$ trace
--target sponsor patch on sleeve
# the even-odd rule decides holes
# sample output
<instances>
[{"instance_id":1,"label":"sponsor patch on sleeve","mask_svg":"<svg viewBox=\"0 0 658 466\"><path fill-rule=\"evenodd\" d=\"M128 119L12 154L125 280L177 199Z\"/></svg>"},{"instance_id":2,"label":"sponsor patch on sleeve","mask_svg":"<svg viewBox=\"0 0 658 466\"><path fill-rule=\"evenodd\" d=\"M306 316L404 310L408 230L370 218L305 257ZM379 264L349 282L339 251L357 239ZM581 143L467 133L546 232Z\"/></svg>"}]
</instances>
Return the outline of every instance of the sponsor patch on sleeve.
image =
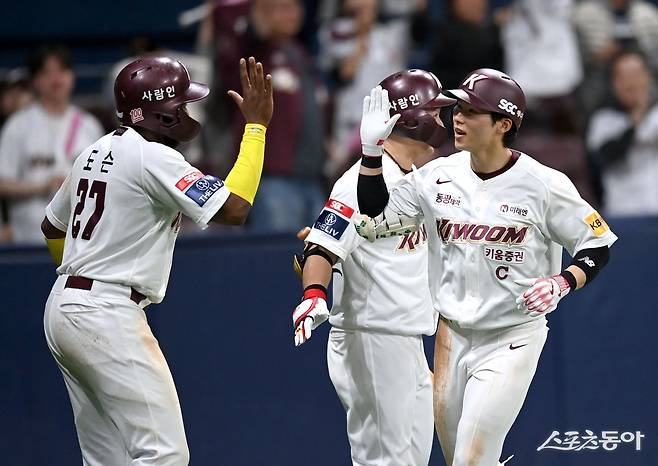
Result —
<instances>
[{"instance_id":1,"label":"sponsor patch on sleeve","mask_svg":"<svg viewBox=\"0 0 658 466\"><path fill-rule=\"evenodd\" d=\"M607 224L599 214L599 213L595 211L583 219L588 225L593 232L596 237L601 236L610 229Z\"/></svg>"},{"instance_id":2,"label":"sponsor patch on sleeve","mask_svg":"<svg viewBox=\"0 0 658 466\"><path fill-rule=\"evenodd\" d=\"M330 209L326 208L325 207L316 221L313 228L319 230L337 240L340 239L348 226L349 222L344 218L338 215Z\"/></svg>"},{"instance_id":3,"label":"sponsor patch on sleeve","mask_svg":"<svg viewBox=\"0 0 658 466\"><path fill-rule=\"evenodd\" d=\"M325 206L327 209L332 210L344 216L349 219L354 214L354 209L339 201L333 199L329 199Z\"/></svg>"},{"instance_id":4,"label":"sponsor patch on sleeve","mask_svg":"<svg viewBox=\"0 0 658 466\"><path fill-rule=\"evenodd\" d=\"M177 182L175 186L181 191L185 191L188 186L194 182L204 177L203 173L199 171L196 171L189 173L184 176Z\"/></svg>"},{"instance_id":5,"label":"sponsor patch on sleeve","mask_svg":"<svg viewBox=\"0 0 658 466\"><path fill-rule=\"evenodd\" d=\"M193 182L189 188L184 194L196 202L199 206L203 206L212 196L224 186L224 182L218 178L211 175L206 175Z\"/></svg>"}]
</instances>

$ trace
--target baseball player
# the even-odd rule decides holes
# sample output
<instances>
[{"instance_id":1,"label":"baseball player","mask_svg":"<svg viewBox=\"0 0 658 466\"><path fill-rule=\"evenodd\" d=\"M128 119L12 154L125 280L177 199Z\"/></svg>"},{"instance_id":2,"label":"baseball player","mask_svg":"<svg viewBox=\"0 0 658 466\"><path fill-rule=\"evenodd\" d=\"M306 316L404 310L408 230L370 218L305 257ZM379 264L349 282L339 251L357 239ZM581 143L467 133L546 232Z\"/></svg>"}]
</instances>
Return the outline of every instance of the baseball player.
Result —
<instances>
[{"instance_id":1,"label":"baseball player","mask_svg":"<svg viewBox=\"0 0 658 466\"><path fill-rule=\"evenodd\" d=\"M332 326L327 349L327 360L330 377L347 415L347 427L353 465L428 465L433 435L431 374L424 354L422 336L435 333L438 316L432 308L428 289L426 233L424 228L417 229L414 220L399 225L387 224L387 237L375 243L365 242L349 224L357 214L357 184L360 163L356 163L334 185L330 197L308 236L303 257L300 261L304 291L302 301L294 311L295 345L301 345L311 337L311 332L328 318ZM420 70L408 70L393 74L382 81L381 86L406 105L396 107L397 123L390 138L383 145L383 176L390 185L397 182L409 173L415 157L432 152L444 129L438 115L439 108L455 102L442 96L440 81L431 73ZM330 314L327 308L327 290L334 264L338 270L333 282L334 302Z\"/></svg>"},{"instance_id":2,"label":"baseball player","mask_svg":"<svg viewBox=\"0 0 658 466\"><path fill-rule=\"evenodd\" d=\"M546 315L554 310L562 297L592 281L609 259L609 248L617 238L599 214L581 198L568 177L509 147L521 124L526 101L522 90L509 76L493 69L480 69L470 73L459 88L444 94L457 100L452 116L457 154L432 161L387 191L379 142L387 138L391 121L387 91L377 87L366 100L361 132L364 151L358 184L358 198L361 212L371 216L423 216L428 237L430 289L434 307L441 315L436 341L434 367L434 411L436 428L448 466L494 466L498 463L505 437L519 412L536 369L547 334ZM562 247L574 258L568 268L561 270Z\"/></svg>"},{"instance_id":3,"label":"baseball player","mask_svg":"<svg viewBox=\"0 0 658 466\"><path fill-rule=\"evenodd\" d=\"M243 95L229 91L247 121L237 161L224 182L191 166L174 147L180 142L193 140L201 126L186 113L186 103L206 98L210 90L203 84L191 82L185 66L171 58L141 58L124 67L115 80L115 96L120 127L85 149L76 160L71 172L46 209L42 229L55 258L63 250L63 260L45 308L44 324L47 343L63 374L72 405L84 466L141 465L187 466L189 455L176 389L166 361L143 313L148 304L161 302L165 294L172 261L172 255L182 215L186 215L203 229L211 222L239 224L245 220L255 196L262 169L266 129L273 111L271 78L253 58L239 61Z\"/></svg>"}]
</instances>

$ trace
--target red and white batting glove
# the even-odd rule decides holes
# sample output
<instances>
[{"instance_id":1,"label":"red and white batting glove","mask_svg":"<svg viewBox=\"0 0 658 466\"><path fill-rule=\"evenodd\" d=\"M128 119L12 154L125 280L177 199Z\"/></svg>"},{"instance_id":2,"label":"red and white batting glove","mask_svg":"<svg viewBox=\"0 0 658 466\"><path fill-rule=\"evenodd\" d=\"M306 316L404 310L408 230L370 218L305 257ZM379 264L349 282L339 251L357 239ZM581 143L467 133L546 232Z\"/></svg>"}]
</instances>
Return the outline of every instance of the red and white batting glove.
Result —
<instances>
[{"instance_id":1,"label":"red and white batting glove","mask_svg":"<svg viewBox=\"0 0 658 466\"><path fill-rule=\"evenodd\" d=\"M516 284L530 287L516 299L518 309L523 311L527 316L536 317L547 314L556 309L559 301L570 292L570 286L564 277L560 274L545 278L515 280Z\"/></svg>"},{"instance_id":2,"label":"red and white batting glove","mask_svg":"<svg viewBox=\"0 0 658 466\"><path fill-rule=\"evenodd\" d=\"M374 157L382 156L383 152L383 143L388 138L401 114L395 114L392 118L390 115L390 105L388 95L388 91L379 86L371 90L370 94L364 98L363 109L360 131L363 155Z\"/></svg>"},{"instance_id":3,"label":"red and white batting glove","mask_svg":"<svg viewBox=\"0 0 658 466\"><path fill-rule=\"evenodd\" d=\"M306 342L311 337L312 331L328 319L329 315L326 292L320 289L313 288L309 289L307 288L304 292L303 300L294 310L292 316L293 326L295 330L294 340L295 346L299 346Z\"/></svg>"}]
</instances>

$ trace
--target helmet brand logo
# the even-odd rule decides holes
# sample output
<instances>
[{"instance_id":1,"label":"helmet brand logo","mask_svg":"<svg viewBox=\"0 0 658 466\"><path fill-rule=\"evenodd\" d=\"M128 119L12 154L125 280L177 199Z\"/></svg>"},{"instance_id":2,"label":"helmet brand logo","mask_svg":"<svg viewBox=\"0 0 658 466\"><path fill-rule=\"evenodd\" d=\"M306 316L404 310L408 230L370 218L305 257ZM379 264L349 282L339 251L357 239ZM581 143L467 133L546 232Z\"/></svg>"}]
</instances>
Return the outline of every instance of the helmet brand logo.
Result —
<instances>
[{"instance_id":1,"label":"helmet brand logo","mask_svg":"<svg viewBox=\"0 0 658 466\"><path fill-rule=\"evenodd\" d=\"M480 80L487 79L487 77L488 76L475 73L471 75L462 83L462 87L468 87L469 90L474 90L474 84Z\"/></svg>"}]
</instances>

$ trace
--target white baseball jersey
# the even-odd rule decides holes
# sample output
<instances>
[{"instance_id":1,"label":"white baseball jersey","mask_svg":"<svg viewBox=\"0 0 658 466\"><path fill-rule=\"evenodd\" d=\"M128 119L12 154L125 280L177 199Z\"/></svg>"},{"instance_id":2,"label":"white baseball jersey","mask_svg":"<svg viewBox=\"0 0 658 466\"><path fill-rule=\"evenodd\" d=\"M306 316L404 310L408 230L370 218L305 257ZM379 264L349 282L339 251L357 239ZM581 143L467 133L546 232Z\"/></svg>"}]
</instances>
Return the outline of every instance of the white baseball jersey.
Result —
<instances>
[{"instance_id":1,"label":"white baseball jersey","mask_svg":"<svg viewBox=\"0 0 658 466\"><path fill-rule=\"evenodd\" d=\"M499 175L483 180L471 170L469 151L463 151L447 157L436 159L404 179L390 190L389 208L408 215L424 214L429 246L429 278L434 308L443 316L464 328L483 330L513 326L529 321L530 317L517 310L515 300L527 288L516 284L514 280L550 276L561 271L562 246L572 255L579 250L612 245L617 238L597 212L581 197L572 183L564 174L541 164L525 154L521 154L513 166Z\"/></svg>"},{"instance_id":2,"label":"white baseball jersey","mask_svg":"<svg viewBox=\"0 0 658 466\"><path fill-rule=\"evenodd\" d=\"M61 115L51 115L39 103L35 103L11 117L4 128L0 137L0 178L28 182L37 184L44 183L57 176L64 177L68 173L75 158L81 151L102 136L103 130L97 120L91 115L72 105ZM13 199L10 204L9 216L15 242L43 242L40 226L49 195L20 199Z\"/></svg>"},{"instance_id":3,"label":"white baseball jersey","mask_svg":"<svg viewBox=\"0 0 658 466\"><path fill-rule=\"evenodd\" d=\"M62 265L57 270L58 274L81 276L100 281L131 286L148 297L151 302L161 302L165 294L171 266L174 245L179 229L181 213L189 217L203 229L224 203L230 193L221 180L213 176L205 175L188 163L179 152L162 144L147 141L133 129L123 127L103 137L84 151L76 161L70 175L46 209L46 215L53 225L67 232Z\"/></svg>"},{"instance_id":4,"label":"white baseball jersey","mask_svg":"<svg viewBox=\"0 0 658 466\"><path fill-rule=\"evenodd\" d=\"M428 289L426 232L424 228L410 235L380 239L372 244L360 237L351 223L351 218L357 208L357 187L360 161L353 166L335 183L328 201L309 234L307 241L320 245L338 256L343 261L336 267L341 271L333 277L333 305L329 321L334 326L345 329L369 330L402 335L430 335L435 332L437 316L432 307ZM391 186L403 178L403 173L397 164L388 156L383 157L383 166L385 181Z\"/></svg>"}]
</instances>

